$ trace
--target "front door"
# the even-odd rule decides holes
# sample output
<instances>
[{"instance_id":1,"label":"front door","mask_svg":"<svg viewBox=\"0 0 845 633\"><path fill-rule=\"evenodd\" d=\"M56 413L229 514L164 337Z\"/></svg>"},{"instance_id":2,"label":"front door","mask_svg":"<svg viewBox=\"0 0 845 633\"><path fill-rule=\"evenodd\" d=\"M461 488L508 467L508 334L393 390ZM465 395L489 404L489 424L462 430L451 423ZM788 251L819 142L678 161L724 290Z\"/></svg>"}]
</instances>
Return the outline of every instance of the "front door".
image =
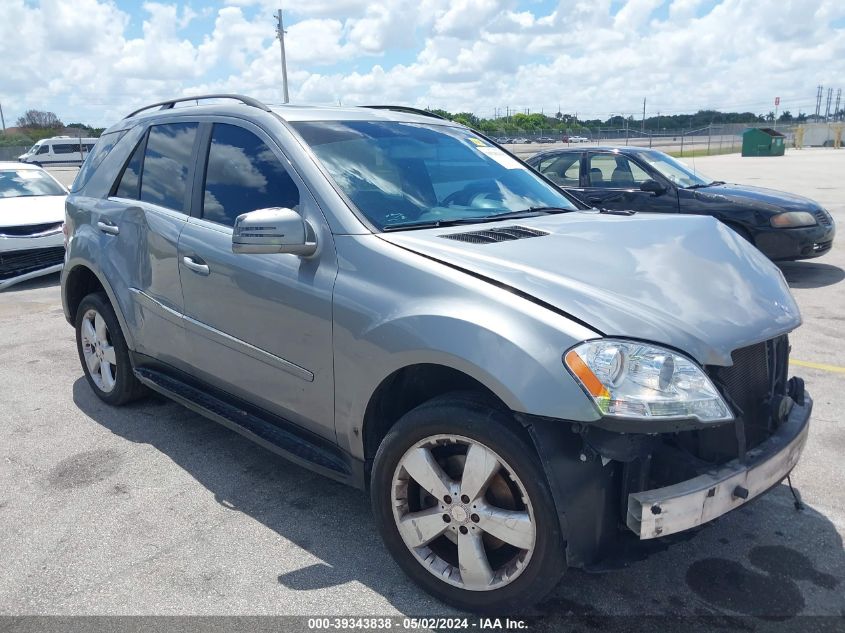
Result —
<instances>
[{"instance_id":1,"label":"front door","mask_svg":"<svg viewBox=\"0 0 845 633\"><path fill-rule=\"evenodd\" d=\"M332 294L337 267L331 232L318 206L275 142L258 127L245 122L218 119L203 126L208 151L199 154L207 158L199 168L191 215L179 240L179 266L185 305L185 324L192 372L206 382L331 440L335 440L332 338ZM320 245L317 254L308 258L287 254L235 254L232 248L232 227L237 216L253 210L274 207L290 208L301 214L313 227Z\"/></svg>"},{"instance_id":2,"label":"front door","mask_svg":"<svg viewBox=\"0 0 845 633\"><path fill-rule=\"evenodd\" d=\"M642 183L655 178L636 162L623 154L611 152L596 152L587 154L584 176L584 186L582 196L590 205L600 208L649 212L678 212L678 198L675 189L667 183L658 182L665 187L661 193L640 190Z\"/></svg>"}]
</instances>

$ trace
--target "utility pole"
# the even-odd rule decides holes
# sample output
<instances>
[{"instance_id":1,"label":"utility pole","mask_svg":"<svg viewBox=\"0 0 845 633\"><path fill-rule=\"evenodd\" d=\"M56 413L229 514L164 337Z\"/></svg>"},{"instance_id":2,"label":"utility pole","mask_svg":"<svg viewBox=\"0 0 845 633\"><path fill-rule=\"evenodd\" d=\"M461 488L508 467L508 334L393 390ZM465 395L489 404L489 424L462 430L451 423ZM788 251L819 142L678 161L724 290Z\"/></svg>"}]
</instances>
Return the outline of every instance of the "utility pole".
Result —
<instances>
[{"instance_id":1,"label":"utility pole","mask_svg":"<svg viewBox=\"0 0 845 633\"><path fill-rule=\"evenodd\" d=\"M839 120L840 103L842 90L840 87L837 91L834 110L834 120Z\"/></svg>"},{"instance_id":2,"label":"utility pole","mask_svg":"<svg viewBox=\"0 0 845 633\"><path fill-rule=\"evenodd\" d=\"M2 127L3 133L5 136L6 130L5 121L2 109L2 104L0 104L0 120L2 123Z\"/></svg>"},{"instance_id":3,"label":"utility pole","mask_svg":"<svg viewBox=\"0 0 845 633\"><path fill-rule=\"evenodd\" d=\"M282 11L280 8L277 12L277 37L280 43L282 73L283 89L283 103L289 103L288 81L287 77L286 56L284 38L285 33L283 23Z\"/></svg>"},{"instance_id":4,"label":"utility pole","mask_svg":"<svg viewBox=\"0 0 845 633\"><path fill-rule=\"evenodd\" d=\"M641 132L644 134L645 117L646 113L646 98L644 98L643 103L643 110L642 121Z\"/></svg>"},{"instance_id":5,"label":"utility pole","mask_svg":"<svg viewBox=\"0 0 845 633\"><path fill-rule=\"evenodd\" d=\"M828 88L826 103L825 121L828 121L830 113L833 88Z\"/></svg>"},{"instance_id":6,"label":"utility pole","mask_svg":"<svg viewBox=\"0 0 845 633\"><path fill-rule=\"evenodd\" d=\"M819 85L817 89L815 116L817 120L820 115L820 111L822 99L823 91L823 86Z\"/></svg>"}]
</instances>

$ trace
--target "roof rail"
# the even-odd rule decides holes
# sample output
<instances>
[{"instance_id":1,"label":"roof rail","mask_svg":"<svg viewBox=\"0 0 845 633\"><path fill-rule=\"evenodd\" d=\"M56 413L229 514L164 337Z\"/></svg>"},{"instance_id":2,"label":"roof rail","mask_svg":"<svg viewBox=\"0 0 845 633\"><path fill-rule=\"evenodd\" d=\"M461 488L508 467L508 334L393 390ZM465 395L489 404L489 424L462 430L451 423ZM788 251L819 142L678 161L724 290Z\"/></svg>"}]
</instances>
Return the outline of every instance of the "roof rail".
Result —
<instances>
[{"instance_id":1,"label":"roof rail","mask_svg":"<svg viewBox=\"0 0 845 633\"><path fill-rule=\"evenodd\" d=\"M435 118L443 120L450 120L447 118L424 109L405 106L393 105L366 105L361 107L372 109L388 110L393 111L402 112Z\"/></svg>"},{"instance_id":2,"label":"roof rail","mask_svg":"<svg viewBox=\"0 0 845 633\"><path fill-rule=\"evenodd\" d=\"M241 102L246 105L258 108L267 112L271 112L271 109L265 104L253 98L236 94L209 94L189 97L178 98L151 104L134 111L123 118L128 119L146 110L160 106L160 110L172 109L176 103L202 100L223 98L236 100Z\"/></svg>"}]
</instances>

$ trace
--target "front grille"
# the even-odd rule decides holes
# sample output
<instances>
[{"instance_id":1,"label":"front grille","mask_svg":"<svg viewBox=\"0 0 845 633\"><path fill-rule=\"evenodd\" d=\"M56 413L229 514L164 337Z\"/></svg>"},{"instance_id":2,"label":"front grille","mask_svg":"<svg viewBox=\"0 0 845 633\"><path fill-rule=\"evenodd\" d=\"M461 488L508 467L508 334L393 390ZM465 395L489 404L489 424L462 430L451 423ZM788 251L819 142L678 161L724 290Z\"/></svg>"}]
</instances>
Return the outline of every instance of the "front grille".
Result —
<instances>
[{"instance_id":1,"label":"front grille","mask_svg":"<svg viewBox=\"0 0 845 633\"><path fill-rule=\"evenodd\" d=\"M522 226L512 226L493 229L443 235L440 237L470 243L481 244L485 244L544 236L549 234L547 232Z\"/></svg>"},{"instance_id":2,"label":"front grille","mask_svg":"<svg viewBox=\"0 0 845 633\"><path fill-rule=\"evenodd\" d=\"M9 252L0 252L0 280L10 279L19 275L46 268L63 263L65 250L63 246L50 248L33 249Z\"/></svg>"},{"instance_id":3,"label":"front grille","mask_svg":"<svg viewBox=\"0 0 845 633\"><path fill-rule=\"evenodd\" d=\"M745 448L750 449L765 441L775 429L776 421L772 414L772 403L777 397L786 393L789 346L786 335L736 350L732 353L733 365L729 367L709 367L708 372L738 418L735 428L728 426L736 437L744 437ZM714 435L713 441L721 441Z\"/></svg>"},{"instance_id":4,"label":"front grille","mask_svg":"<svg viewBox=\"0 0 845 633\"><path fill-rule=\"evenodd\" d=\"M832 222L832 217L825 211L820 209L813 212L814 216L819 224L825 226L831 226Z\"/></svg>"},{"instance_id":5,"label":"front grille","mask_svg":"<svg viewBox=\"0 0 845 633\"><path fill-rule=\"evenodd\" d=\"M62 222L52 222L52 223L12 226L0 227L0 237L21 237L38 236L50 233L55 233L61 231L62 227Z\"/></svg>"}]
</instances>

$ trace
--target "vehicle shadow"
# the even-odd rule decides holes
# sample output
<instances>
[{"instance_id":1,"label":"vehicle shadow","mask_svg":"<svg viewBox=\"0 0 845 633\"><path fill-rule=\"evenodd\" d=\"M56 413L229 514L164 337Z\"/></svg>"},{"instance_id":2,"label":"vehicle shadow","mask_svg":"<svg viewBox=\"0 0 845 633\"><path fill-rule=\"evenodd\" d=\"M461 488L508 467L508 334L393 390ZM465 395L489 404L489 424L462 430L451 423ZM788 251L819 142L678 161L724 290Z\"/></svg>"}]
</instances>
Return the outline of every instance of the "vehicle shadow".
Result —
<instances>
[{"instance_id":1,"label":"vehicle shadow","mask_svg":"<svg viewBox=\"0 0 845 633\"><path fill-rule=\"evenodd\" d=\"M818 612L806 595L826 592L831 606L845 575L845 556L840 535L828 519L809 507L796 513L787 486L783 486L696 535L627 568L606 574L591 574L570 570L552 594L524 616L533 622L532 630L558 631L580 624L589 628L616 628L604 616L630 615L735 617L736 613L765 618L787 618L805 612ZM82 377L73 384L73 402L94 421L127 441L154 446L214 495L215 501L228 509L244 513L322 561L277 575L278 583L291 591L307 591L333 587L356 581L385 598L396 610L408 615L439 615L460 614L419 590L400 570L381 544L365 494L322 477L290 463L221 426L159 396L119 409L102 405ZM359 613L366 602L345 604L349 613ZM845 612L845 598L833 613Z\"/></svg>"},{"instance_id":2,"label":"vehicle shadow","mask_svg":"<svg viewBox=\"0 0 845 633\"><path fill-rule=\"evenodd\" d=\"M790 287L802 289L820 288L833 285L845 279L845 270L833 265L821 263L804 261L800 262L778 262L777 264L783 273Z\"/></svg>"},{"instance_id":3,"label":"vehicle shadow","mask_svg":"<svg viewBox=\"0 0 845 633\"><path fill-rule=\"evenodd\" d=\"M11 294L22 291L57 286L60 284L60 272L56 272L41 277L37 277L14 284L5 289L0 290L0 294Z\"/></svg>"}]
</instances>

